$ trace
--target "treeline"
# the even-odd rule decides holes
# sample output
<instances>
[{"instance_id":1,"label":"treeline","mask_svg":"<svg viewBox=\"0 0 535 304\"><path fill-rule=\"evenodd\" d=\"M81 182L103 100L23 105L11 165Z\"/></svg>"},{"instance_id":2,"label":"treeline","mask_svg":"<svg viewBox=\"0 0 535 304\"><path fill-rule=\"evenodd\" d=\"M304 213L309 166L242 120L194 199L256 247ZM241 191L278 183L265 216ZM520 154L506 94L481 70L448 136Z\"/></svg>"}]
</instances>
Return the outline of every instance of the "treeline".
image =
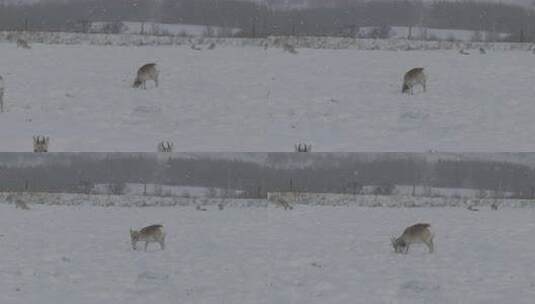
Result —
<instances>
[{"instance_id":1,"label":"treeline","mask_svg":"<svg viewBox=\"0 0 535 304\"><path fill-rule=\"evenodd\" d=\"M95 158L89 154L81 154L63 155L61 163L52 156L48 162L46 157L28 167L22 163L15 165L4 165L0 167L0 191L33 191L90 193L96 184L117 185L117 190L126 183L175 185L242 190L245 197L265 197L266 192L290 191L305 192L361 193L365 186L376 186L380 194L388 194L399 185L476 189L503 193L508 192L519 198L535 198L535 170L528 166L505 162L474 160L455 160L449 159L429 160L422 154L379 154L375 156L355 154L345 154L269 153L266 162L251 162L240 160L218 159L207 157L159 159L152 154L121 154Z\"/></svg>"},{"instance_id":2,"label":"treeline","mask_svg":"<svg viewBox=\"0 0 535 304\"><path fill-rule=\"evenodd\" d=\"M313 35L354 36L360 27L403 26L414 26L481 31L492 33L511 33L516 41L530 41L534 39L535 21L533 9L503 3L467 1L436 1L432 3L425 3L418 1L379 0L369 1L330 1L323 4L319 2L306 9L280 10L274 9L270 6L244 1L228 0L88 0L87 1L61 2L51 1L22 6L8 5L0 6L0 30L66 31L88 31L90 22L101 21L113 22L122 21L129 21L173 23L182 23L243 29L242 35L256 37L271 35Z\"/></svg>"}]
</instances>

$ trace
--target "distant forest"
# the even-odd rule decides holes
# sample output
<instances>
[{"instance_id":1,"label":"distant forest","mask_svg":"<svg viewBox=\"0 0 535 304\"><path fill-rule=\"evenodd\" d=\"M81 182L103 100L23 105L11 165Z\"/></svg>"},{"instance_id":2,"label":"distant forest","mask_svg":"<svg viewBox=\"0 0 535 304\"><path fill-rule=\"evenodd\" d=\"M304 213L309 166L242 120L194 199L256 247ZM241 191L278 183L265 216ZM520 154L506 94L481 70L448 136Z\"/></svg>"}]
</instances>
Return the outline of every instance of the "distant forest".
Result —
<instances>
[{"instance_id":1,"label":"distant forest","mask_svg":"<svg viewBox=\"0 0 535 304\"><path fill-rule=\"evenodd\" d=\"M427 160L425 154L411 153L400 154L380 153L372 157L368 154L352 153L345 154L331 153L268 153L265 161L251 161L213 158L206 156L186 157L170 157L148 153L125 154L100 154L96 158L94 153L52 154L40 155L40 160L32 163L21 161L0 165L0 191L18 191L90 193L95 184L119 184L130 183L196 186L243 190L243 197L265 197L266 192L288 191L344 193L360 194L364 186L372 185L383 191L375 194L389 194L395 186L401 185L475 189L511 193L518 198L535 198L535 169L529 166L507 162L448 158Z\"/></svg>"},{"instance_id":2,"label":"distant forest","mask_svg":"<svg viewBox=\"0 0 535 304\"><path fill-rule=\"evenodd\" d=\"M496 2L462 1L437 1L430 3L424 3L420 1L398 0L353 1L343 0L328 2L328 6L322 5L322 1L312 1L312 7L305 9L279 10L271 8L268 1L264 4L232 0L89 0L72 2L54 1L47 1L29 5L3 5L0 0L0 30L56 31L87 31L91 22L100 21L110 22L129 21L196 24L210 26L239 28L243 30L242 35L250 37L260 37L270 35L315 35L354 36L358 28L366 26L378 27L393 26L418 26L451 29L461 29L494 33L511 33L511 40L523 42L535 40L535 14L533 9L524 7Z\"/></svg>"}]
</instances>

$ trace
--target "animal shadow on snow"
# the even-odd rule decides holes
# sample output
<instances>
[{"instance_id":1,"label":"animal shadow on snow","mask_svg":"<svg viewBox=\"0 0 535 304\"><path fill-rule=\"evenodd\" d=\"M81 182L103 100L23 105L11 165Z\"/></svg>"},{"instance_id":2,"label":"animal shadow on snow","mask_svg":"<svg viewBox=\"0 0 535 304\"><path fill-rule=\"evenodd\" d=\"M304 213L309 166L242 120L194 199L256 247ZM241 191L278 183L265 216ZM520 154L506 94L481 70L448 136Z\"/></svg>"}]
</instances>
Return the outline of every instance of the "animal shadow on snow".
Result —
<instances>
[{"instance_id":1,"label":"animal shadow on snow","mask_svg":"<svg viewBox=\"0 0 535 304\"><path fill-rule=\"evenodd\" d=\"M421 300L424 303L440 303L438 302L434 302L442 298L441 293L441 289L440 285L436 282L425 280L408 280L403 282L399 285L398 294L398 298L403 299L410 300L405 303L420 303Z\"/></svg>"},{"instance_id":2,"label":"animal shadow on snow","mask_svg":"<svg viewBox=\"0 0 535 304\"><path fill-rule=\"evenodd\" d=\"M143 271L137 275L135 282L135 293L140 294L145 294L148 292L154 291L155 292L164 288L166 289L170 287L172 281L169 274L153 271Z\"/></svg>"}]
</instances>

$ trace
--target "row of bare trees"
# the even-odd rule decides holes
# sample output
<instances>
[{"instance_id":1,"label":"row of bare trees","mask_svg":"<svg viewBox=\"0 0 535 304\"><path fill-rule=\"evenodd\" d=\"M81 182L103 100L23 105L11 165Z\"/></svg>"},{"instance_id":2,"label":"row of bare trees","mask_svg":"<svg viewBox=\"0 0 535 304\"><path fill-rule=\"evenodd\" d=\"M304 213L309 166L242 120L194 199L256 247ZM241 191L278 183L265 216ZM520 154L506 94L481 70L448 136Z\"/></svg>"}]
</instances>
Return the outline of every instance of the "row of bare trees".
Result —
<instances>
[{"instance_id":1,"label":"row of bare trees","mask_svg":"<svg viewBox=\"0 0 535 304\"><path fill-rule=\"evenodd\" d=\"M289 10L274 9L269 2L252 2L232 0L117 0L113 1L97 0L88 1L42 2L20 6L10 5L0 5L0 30L88 31L91 21L108 22L107 30L111 32L120 31L121 21L146 21L168 23L180 23L243 29L242 35L257 37L269 35L337 35L356 36L359 27L370 26L398 26L461 29L493 33L512 33L512 39L519 41L532 41L535 29L534 9L497 2L463 1L437 1L433 2L384 0L374 1L331 1L305 8Z\"/></svg>"},{"instance_id":2,"label":"row of bare trees","mask_svg":"<svg viewBox=\"0 0 535 304\"><path fill-rule=\"evenodd\" d=\"M25 155L20 154L16 156L0 154L0 186L0 191L36 191L89 193L95 184L109 184L113 193L121 193L125 183L196 186L229 190L238 189L240 197L265 197L267 192L327 192L360 194L372 185L371 194L387 195L395 192L395 187L403 185L427 189L438 187L479 189L486 196L507 192L518 198L535 198L535 170L528 166L513 163L478 160L445 160L431 161L420 154L371 154L351 153L347 154L327 153L268 153L262 162L221 159L215 159L211 156L200 154L195 157L182 157L178 154L164 156L155 153L117 154L88 153L84 154L68 153L52 154Z\"/></svg>"}]
</instances>

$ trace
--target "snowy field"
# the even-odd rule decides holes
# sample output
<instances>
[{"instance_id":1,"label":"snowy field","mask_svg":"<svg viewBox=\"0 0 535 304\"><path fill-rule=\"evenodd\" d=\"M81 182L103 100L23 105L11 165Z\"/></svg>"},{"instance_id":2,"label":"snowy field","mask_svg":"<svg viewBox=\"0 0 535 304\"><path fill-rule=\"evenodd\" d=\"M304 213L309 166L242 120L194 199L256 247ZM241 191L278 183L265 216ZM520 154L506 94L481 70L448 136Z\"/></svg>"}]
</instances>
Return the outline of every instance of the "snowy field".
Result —
<instances>
[{"instance_id":1,"label":"snowy field","mask_svg":"<svg viewBox=\"0 0 535 304\"><path fill-rule=\"evenodd\" d=\"M0 114L0 147L2 151L32 151L32 136L41 134L51 137L50 152L103 151L155 151L158 141L169 140L175 142L175 151L293 151L295 142L311 143L315 151L534 151L535 145L532 136L534 130L535 62L532 52L510 51L494 51L482 56L473 51L471 56L462 56L455 50L429 51L383 51L299 49L296 56L277 48L239 47L217 47L213 50L196 51L187 46L134 47L33 44L31 50L18 49L12 43L0 43L0 73L6 82L5 97L6 112ZM425 67L428 75L428 93L411 96L401 95L401 79L404 72L415 66ZM144 90L131 88L137 67L147 62L157 62L160 67L161 87Z\"/></svg>"},{"instance_id":2,"label":"snowy field","mask_svg":"<svg viewBox=\"0 0 535 304\"><path fill-rule=\"evenodd\" d=\"M372 208L300 207L289 212L274 208L229 208L222 211L212 208L205 212L196 211L192 208L123 208L34 206L27 212L2 203L0 209L1 236L0 302L8 304L92 303L298 303L321 304L344 303L532 303L535 293L533 243L535 210L505 208L495 212L488 210L472 212L459 208ZM430 255L423 246L412 247L408 255L395 255L390 245L389 237L402 231L405 226L419 221L431 223L435 234L436 252ZM167 249L161 252L155 244L148 252L131 250L127 229L153 223L163 223L167 231Z\"/></svg>"}]
</instances>

